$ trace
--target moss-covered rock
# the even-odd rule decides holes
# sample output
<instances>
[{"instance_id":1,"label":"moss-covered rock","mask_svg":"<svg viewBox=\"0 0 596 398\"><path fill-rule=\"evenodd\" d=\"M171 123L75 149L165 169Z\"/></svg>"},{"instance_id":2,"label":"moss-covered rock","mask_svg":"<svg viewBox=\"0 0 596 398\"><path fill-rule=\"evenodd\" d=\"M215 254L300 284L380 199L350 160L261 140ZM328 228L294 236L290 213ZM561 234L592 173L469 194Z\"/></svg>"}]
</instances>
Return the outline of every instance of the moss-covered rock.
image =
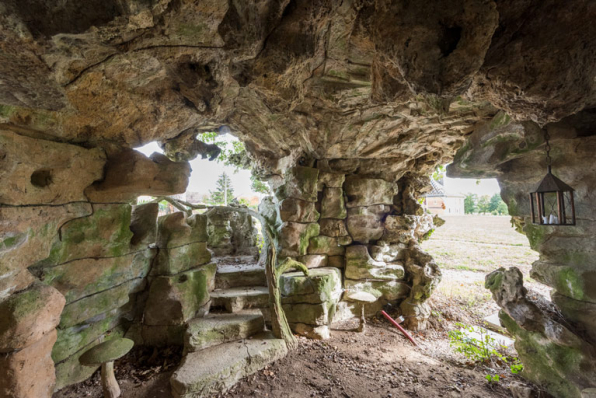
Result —
<instances>
[{"instance_id":1,"label":"moss-covered rock","mask_svg":"<svg viewBox=\"0 0 596 398\"><path fill-rule=\"evenodd\" d=\"M331 188L342 188L345 180L345 175L343 174L334 173L330 172L320 171L318 181L318 191L323 191L324 187Z\"/></svg>"},{"instance_id":2,"label":"moss-covered rock","mask_svg":"<svg viewBox=\"0 0 596 398\"><path fill-rule=\"evenodd\" d=\"M296 166L286 170L284 177L284 181L275 191L276 197L280 200L291 198L299 199L311 202L317 202L317 186L319 171L318 169L301 166Z\"/></svg>"},{"instance_id":3,"label":"moss-covered rock","mask_svg":"<svg viewBox=\"0 0 596 398\"><path fill-rule=\"evenodd\" d=\"M181 325L201 312L209 312L204 307L209 304L210 294L214 287L214 278L217 267L215 263L211 263L173 276L161 276L152 280L144 314L144 323L148 325Z\"/></svg>"},{"instance_id":4,"label":"moss-covered rock","mask_svg":"<svg viewBox=\"0 0 596 398\"><path fill-rule=\"evenodd\" d=\"M279 251L278 258L282 259L286 257L295 257L307 254L307 251L309 244L311 238L319 235L319 224L315 223L304 224L298 223L285 222L278 229L279 236L278 249Z\"/></svg>"},{"instance_id":5,"label":"moss-covered rock","mask_svg":"<svg viewBox=\"0 0 596 398\"><path fill-rule=\"evenodd\" d=\"M25 348L37 342L56 327L60 319L60 315L65 304L65 299L56 289L40 284L35 284L29 288L11 296L7 299L0 302L0 344L0 353L4 353Z\"/></svg>"},{"instance_id":6,"label":"moss-covered rock","mask_svg":"<svg viewBox=\"0 0 596 398\"><path fill-rule=\"evenodd\" d=\"M312 304L321 303L329 301L338 301L341 295L342 290L341 281L341 274L338 268L317 268L309 271L309 275L305 276L302 272L297 272L287 273L281 276L280 281L280 292L282 296L282 303L286 304L297 303L308 303Z\"/></svg>"},{"instance_id":7,"label":"moss-covered rock","mask_svg":"<svg viewBox=\"0 0 596 398\"><path fill-rule=\"evenodd\" d=\"M347 228L350 235L354 241L361 243L367 243L381 239L384 231L383 224L383 220L385 216L390 210L390 206L380 205L364 207L348 208Z\"/></svg>"},{"instance_id":8,"label":"moss-covered rock","mask_svg":"<svg viewBox=\"0 0 596 398\"><path fill-rule=\"evenodd\" d=\"M331 219L345 219L347 216L347 211L345 205L343 190L340 188L325 188L323 192L323 196L321 200L321 217Z\"/></svg>"},{"instance_id":9,"label":"moss-covered rock","mask_svg":"<svg viewBox=\"0 0 596 398\"><path fill-rule=\"evenodd\" d=\"M125 338L116 338L112 337L88 350L79 358L79 362L83 365L88 366L92 366L113 361L120 358L128 353L133 348L134 344L132 340Z\"/></svg>"},{"instance_id":10,"label":"moss-covered rock","mask_svg":"<svg viewBox=\"0 0 596 398\"><path fill-rule=\"evenodd\" d=\"M337 256L344 255L345 251L345 247L339 244L338 238L329 237L327 236L320 235L310 239L308 249L308 254L321 254L331 256Z\"/></svg>"},{"instance_id":11,"label":"moss-covered rock","mask_svg":"<svg viewBox=\"0 0 596 398\"><path fill-rule=\"evenodd\" d=\"M130 243L133 251L140 250L156 242L157 230L157 221L159 209L159 203L146 203L141 205L132 206L130 228L133 235Z\"/></svg>"},{"instance_id":12,"label":"moss-covered rock","mask_svg":"<svg viewBox=\"0 0 596 398\"><path fill-rule=\"evenodd\" d=\"M320 216L319 212L315 209L315 203L293 198L286 198L280 202L279 209L279 219L283 222L295 222L308 223L317 222Z\"/></svg>"},{"instance_id":13,"label":"moss-covered rock","mask_svg":"<svg viewBox=\"0 0 596 398\"><path fill-rule=\"evenodd\" d=\"M157 238L156 243L158 248L172 248L198 242L207 242L208 238L207 231L207 216L203 214L194 214L188 217L182 212L177 212L159 217L158 222Z\"/></svg>"},{"instance_id":14,"label":"moss-covered rock","mask_svg":"<svg viewBox=\"0 0 596 398\"><path fill-rule=\"evenodd\" d=\"M308 268L319 268L326 267L328 263L328 255L310 254L307 255L301 256L296 257L296 261L297 261L303 264Z\"/></svg>"},{"instance_id":15,"label":"moss-covered rock","mask_svg":"<svg viewBox=\"0 0 596 398\"><path fill-rule=\"evenodd\" d=\"M382 298L391 301L402 299L408 296L410 292L410 287L405 282L399 281L358 281L347 279L346 278L344 286L346 291L342 300L352 301L350 295L353 293L363 292L370 293L378 299Z\"/></svg>"},{"instance_id":16,"label":"moss-covered rock","mask_svg":"<svg viewBox=\"0 0 596 398\"><path fill-rule=\"evenodd\" d=\"M381 179L361 178L357 176L350 176L345 180L344 189L348 198L347 207L360 207L378 205L384 204L389 205L393 204L393 199L398 191L396 183L386 181Z\"/></svg>"},{"instance_id":17,"label":"moss-covered rock","mask_svg":"<svg viewBox=\"0 0 596 398\"><path fill-rule=\"evenodd\" d=\"M211 251L207 247L207 242L197 242L167 249L158 249L156 257L151 270L151 274L157 276L165 276L177 274L210 262L212 257Z\"/></svg>"},{"instance_id":18,"label":"moss-covered rock","mask_svg":"<svg viewBox=\"0 0 596 398\"><path fill-rule=\"evenodd\" d=\"M333 237L344 237L349 236L345 220L324 218L319 221L320 227L320 231L321 235Z\"/></svg>"},{"instance_id":19,"label":"moss-covered rock","mask_svg":"<svg viewBox=\"0 0 596 398\"><path fill-rule=\"evenodd\" d=\"M303 303L299 304L283 304L283 309L290 324L295 323L303 323L309 325L328 325L331 321L335 312L337 303L332 301L327 301L327 302L316 304L307 304Z\"/></svg>"},{"instance_id":20,"label":"moss-covered rock","mask_svg":"<svg viewBox=\"0 0 596 398\"><path fill-rule=\"evenodd\" d=\"M371 258L369 254L366 246L360 245L346 247L346 259L345 278L356 280L365 279L388 280L402 280L405 276L404 268L401 264L395 263L388 263L376 261Z\"/></svg>"}]
</instances>

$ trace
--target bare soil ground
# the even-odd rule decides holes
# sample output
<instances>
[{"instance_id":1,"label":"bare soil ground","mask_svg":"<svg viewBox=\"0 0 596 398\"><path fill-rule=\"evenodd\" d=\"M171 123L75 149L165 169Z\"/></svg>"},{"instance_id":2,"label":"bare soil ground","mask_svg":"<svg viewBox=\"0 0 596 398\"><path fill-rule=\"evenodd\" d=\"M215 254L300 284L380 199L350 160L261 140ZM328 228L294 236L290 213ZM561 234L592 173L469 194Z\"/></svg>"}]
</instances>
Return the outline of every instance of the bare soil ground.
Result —
<instances>
[{"instance_id":1,"label":"bare soil ground","mask_svg":"<svg viewBox=\"0 0 596 398\"><path fill-rule=\"evenodd\" d=\"M450 347L447 332L457 327L456 322L482 326L482 318L498 310L484 286L484 278L487 273L500 267L518 266L526 276L537 254L530 249L525 237L512 229L507 217L455 216L445 218L447 223L437 230L430 240L423 244L423 248L434 255L443 272L443 281L432 298L433 314L429 330L413 334L420 347L415 347L383 318L371 318L364 333L348 331L358 325L356 320L334 326L331 339L323 342L300 338L300 346L286 357L255 374L243 379L228 392L221 394L218 398L258 397L279 398L326 397L334 398L455 397L512 397L509 386L513 384L526 384L520 377L511 373L507 365L498 361L472 363ZM139 348L116 363L116 372L124 398L170 398L169 379L180 358L180 351L175 349L156 350ZM89 380L55 393L54 398L102 397L98 373ZM536 294L548 295L548 289L527 277L527 286ZM486 374L500 374L500 383L489 384L485 378ZM505 354L515 356L514 349Z\"/></svg>"}]
</instances>

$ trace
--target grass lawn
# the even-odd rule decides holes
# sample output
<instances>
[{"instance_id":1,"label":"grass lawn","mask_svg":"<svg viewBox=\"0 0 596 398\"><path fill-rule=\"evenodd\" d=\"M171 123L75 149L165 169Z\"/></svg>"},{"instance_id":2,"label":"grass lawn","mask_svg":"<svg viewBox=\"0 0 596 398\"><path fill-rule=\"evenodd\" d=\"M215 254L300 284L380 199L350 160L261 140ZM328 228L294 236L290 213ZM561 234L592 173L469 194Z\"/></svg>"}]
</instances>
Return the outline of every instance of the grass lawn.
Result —
<instances>
[{"instance_id":1,"label":"grass lawn","mask_svg":"<svg viewBox=\"0 0 596 398\"><path fill-rule=\"evenodd\" d=\"M477 319L495 312L499 309L492 300L490 293L484 286L485 275L501 267L518 267L524 275L524 285L532 291L548 297L549 288L531 279L529 273L532 263L538 259L538 253L530 249L527 238L512 228L509 217L501 216L442 216L446 223L436 230L428 241L423 242L422 247L433 256L443 272L443 279L438 288L436 301L446 304L455 302L473 317Z\"/></svg>"}]
</instances>

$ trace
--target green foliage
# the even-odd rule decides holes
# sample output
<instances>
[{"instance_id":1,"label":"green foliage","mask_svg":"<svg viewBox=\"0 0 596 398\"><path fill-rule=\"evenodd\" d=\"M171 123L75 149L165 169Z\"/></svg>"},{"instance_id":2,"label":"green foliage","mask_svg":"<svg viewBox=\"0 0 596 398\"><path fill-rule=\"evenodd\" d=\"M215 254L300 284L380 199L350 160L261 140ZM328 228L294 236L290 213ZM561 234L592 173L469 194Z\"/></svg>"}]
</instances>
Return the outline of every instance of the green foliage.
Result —
<instances>
[{"instance_id":1,"label":"green foliage","mask_svg":"<svg viewBox=\"0 0 596 398\"><path fill-rule=\"evenodd\" d=\"M503 348L498 345L493 337L482 328L476 328L472 326L456 323L456 325L461 329L449 331L448 334L450 341L450 346L454 348L456 352L461 353L469 359L475 361L485 361L490 359L494 356L506 362L507 362L506 358L498 350L498 348ZM476 333L480 335L479 339L471 336L472 333Z\"/></svg>"},{"instance_id":2,"label":"green foliage","mask_svg":"<svg viewBox=\"0 0 596 398\"><path fill-rule=\"evenodd\" d=\"M216 191L210 191L210 196L208 199L207 203L213 205L223 205L227 206L231 201L235 199L234 195L234 191L229 177L224 171L219 177L216 183Z\"/></svg>"},{"instance_id":3,"label":"green foliage","mask_svg":"<svg viewBox=\"0 0 596 398\"><path fill-rule=\"evenodd\" d=\"M260 180L253 174L251 176L251 183L252 181L251 187L254 192L256 192L264 194L271 194L271 192L269 186L265 183Z\"/></svg>"},{"instance_id":4,"label":"green foliage","mask_svg":"<svg viewBox=\"0 0 596 398\"><path fill-rule=\"evenodd\" d=\"M521 372L523 369L524 368L522 363L518 360L520 359L515 359L515 363L513 363L510 367L510 369L513 374L517 374Z\"/></svg>"},{"instance_id":5,"label":"green foliage","mask_svg":"<svg viewBox=\"0 0 596 398\"><path fill-rule=\"evenodd\" d=\"M464 203L464 210L466 214L472 214L477 212L477 206L476 204L478 199L476 194L469 193L465 196Z\"/></svg>"},{"instance_id":6,"label":"green foliage","mask_svg":"<svg viewBox=\"0 0 596 398\"><path fill-rule=\"evenodd\" d=\"M490 213L490 199L488 195L483 195L483 196L479 198L477 205L478 211L478 213L484 214L486 213Z\"/></svg>"},{"instance_id":7,"label":"green foliage","mask_svg":"<svg viewBox=\"0 0 596 398\"><path fill-rule=\"evenodd\" d=\"M441 165L437 165L435 168L435 170L433 173L432 178L436 181L440 182L444 179L446 172L445 166Z\"/></svg>"},{"instance_id":8,"label":"green foliage","mask_svg":"<svg viewBox=\"0 0 596 398\"><path fill-rule=\"evenodd\" d=\"M500 376L497 374L493 375L487 374L485 377L489 383L498 383L500 380Z\"/></svg>"}]
</instances>

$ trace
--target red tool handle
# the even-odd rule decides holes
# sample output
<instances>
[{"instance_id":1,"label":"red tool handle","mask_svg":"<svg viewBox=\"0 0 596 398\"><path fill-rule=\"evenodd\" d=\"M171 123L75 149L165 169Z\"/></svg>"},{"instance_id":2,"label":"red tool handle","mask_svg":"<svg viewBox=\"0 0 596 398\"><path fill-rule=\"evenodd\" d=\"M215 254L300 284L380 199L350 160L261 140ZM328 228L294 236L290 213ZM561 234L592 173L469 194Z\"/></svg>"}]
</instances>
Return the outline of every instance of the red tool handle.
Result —
<instances>
[{"instance_id":1,"label":"red tool handle","mask_svg":"<svg viewBox=\"0 0 596 398\"><path fill-rule=\"evenodd\" d=\"M418 345L412 337L408 334L406 330L405 330L392 318L384 311L382 310L381 312L383 316L397 328L416 346L418 346Z\"/></svg>"}]
</instances>

